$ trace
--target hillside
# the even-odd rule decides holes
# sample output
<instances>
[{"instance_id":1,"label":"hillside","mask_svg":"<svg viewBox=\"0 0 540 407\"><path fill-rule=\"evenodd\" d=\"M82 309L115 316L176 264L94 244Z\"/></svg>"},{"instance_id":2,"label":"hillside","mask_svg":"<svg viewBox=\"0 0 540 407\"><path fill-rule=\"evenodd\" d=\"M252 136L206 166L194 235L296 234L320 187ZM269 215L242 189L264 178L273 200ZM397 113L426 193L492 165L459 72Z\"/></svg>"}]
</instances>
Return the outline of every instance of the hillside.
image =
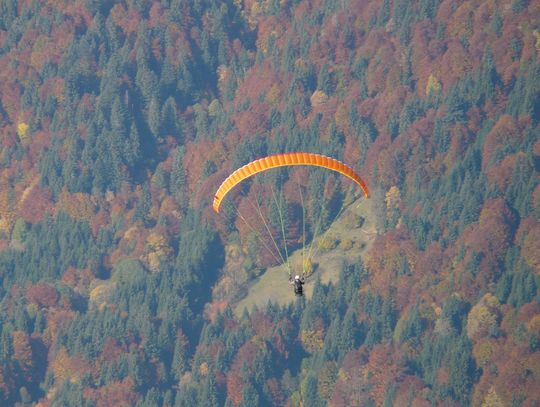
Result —
<instances>
[{"instance_id":1,"label":"hillside","mask_svg":"<svg viewBox=\"0 0 540 407\"><path fill-rule=\"evenodd\" d=\"M338 283L340 271L345 264L354 264L369 251L375 239L377 234L371 200L360 199L351 203L318 239L316 243L309 244L304 249L306 253L313 252L312 260L316 267L313 273L307 277L307 283L305 287L305 294L308 299L312 297L315 279L320 279L321 284ZM244 309L251 310L253 306L264 308L268 302L285 305L295 301L295 297L291 286L287 284L288 274L286 265L280 265L268 268L247 290L247 294L235 307L236 314L240 316ZM299 249L289 255L291 265L296 265L295 270L299 270L302 263L302 249ZM325 250L318 247L323 242L332 242L333 247ZM358 219L365 219L361 226L358 225Z\"/></svg>"},{"instance_id":2,"label":"hillside","mask_svg":"<svg viewBox=\"0 0 540 407\"><path fill-rule=\"evenodd\" d=\"M37 406L469 406L536 406L540 404L540 137L540 2L529 0L295 0L27 1L0 1L0 405ZM360 174L372 193L368 200L350 205L348 182L336 174L305 167L270 171L246 181L228 196L219 216L211 208L216 189L232 171L261 156L295 151L318 153L340 160ZM273 283L286 278L280 258L290 252L298 260L300 241L315 249L319 230L331 237L316 256L306 298L291 302L291 288ZM273 253L265 247L272 239L285 243ZM261 229L269 230L267 238L256 238Z\"/></svg>"}]
</instances>

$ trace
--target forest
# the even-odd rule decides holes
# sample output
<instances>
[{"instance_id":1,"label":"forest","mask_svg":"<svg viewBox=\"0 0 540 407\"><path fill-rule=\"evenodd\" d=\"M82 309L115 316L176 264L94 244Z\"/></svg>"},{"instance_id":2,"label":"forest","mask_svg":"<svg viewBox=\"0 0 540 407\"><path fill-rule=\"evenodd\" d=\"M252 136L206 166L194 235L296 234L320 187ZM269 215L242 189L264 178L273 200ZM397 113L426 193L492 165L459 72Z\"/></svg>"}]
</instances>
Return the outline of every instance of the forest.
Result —
<instances>
[{"instance_id":1,"label":"forest","mask_svg":"<svg viewBox=\"0 0 540 407\"><path fill-rule=\"evenodd\" d=\"M50 0L1 0L0 5L0 405L25 407L206 406L540 407L540 2L532 0ZM266 270L279 264L229 204L219 216L211 209L215 191L228 174L258 157L296 151L324 154L349 164L368 183L376 236L355 261L342 260L333 280L324 282L314 267L309 294L286 304L274 302L240 311L236 305ZM249 221L257 216L250 200L271 202L265 210L271 237L280 237L278 218L284 217L290 250L297 249L303 232L315 243L315 222L328 229L348 203L347 182L335 175L300 168L269 173L262 181L249 182L230 199ZM335 242L350 253L362 250L353 242ZM272 206L272 195L284 212ZM231 253L240 253L233 265Z\"/></svg>"}]
</instances>

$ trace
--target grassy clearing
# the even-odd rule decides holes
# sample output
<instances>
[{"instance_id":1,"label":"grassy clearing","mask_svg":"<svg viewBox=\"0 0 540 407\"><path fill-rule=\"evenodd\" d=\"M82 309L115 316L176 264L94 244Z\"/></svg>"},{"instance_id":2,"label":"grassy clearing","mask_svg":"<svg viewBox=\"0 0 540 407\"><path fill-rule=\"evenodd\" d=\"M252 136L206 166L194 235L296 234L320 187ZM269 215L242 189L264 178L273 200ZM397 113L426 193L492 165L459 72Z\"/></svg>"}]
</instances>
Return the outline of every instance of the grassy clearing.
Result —
<instances>
[{"instance_id":1,"label":"grassy clearing","mask_svg":"<svg viewBox=\"0 0 540 407\"><path fill-rule=\"evenodd\" d=\"M364 255L372 245L376 235L375 221L372 213L371 200L359 199L348 206L337 220L331 226L326 234L327 240L323 242L323 247L330 238L339 241L336 247L328 250L323 253L313 248L314 255L312 259L313 263L319 264L305 286L305 294L308 298L312 296L313 284L309 284L319 276L323 284L332 281L337 281L341 267L344 262L352 263ZM292 287L287 283L288 275L285 266L276 266L269 269L249 286L247 296L239 301L234 310L239 316L246 307L249 311L255 306L264 307L269 301L283 305L292 302L295 298ZM289 256L291 264L302 264L302 250L297 250ZM361 217L366 220L360 227L357 220Z\"/></svg>"}]
</instances>

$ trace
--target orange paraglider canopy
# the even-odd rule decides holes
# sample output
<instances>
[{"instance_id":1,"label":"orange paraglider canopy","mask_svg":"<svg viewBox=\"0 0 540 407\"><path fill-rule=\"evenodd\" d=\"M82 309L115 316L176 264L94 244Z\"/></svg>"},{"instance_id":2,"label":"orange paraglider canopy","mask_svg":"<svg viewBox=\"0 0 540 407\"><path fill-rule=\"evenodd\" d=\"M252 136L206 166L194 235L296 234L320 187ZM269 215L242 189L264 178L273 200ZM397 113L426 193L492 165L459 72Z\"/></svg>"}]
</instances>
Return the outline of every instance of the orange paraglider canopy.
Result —
<instances>
[{"instance_id":1,"label":"orange paraglider canopy","mask_svg":"<svg viewBox=\"0 0 540 407\"><path fill-rule=\"evenodd\" d=\"M213 203L213 209L218 213L223 198L239 183L255 174L274 168L286 166L291 166L306 165L322 167L338 172L354 181L363 191L366 197L369 197L369 191L365 183L353 169L345 164L335 159L318 154L301 152L293 152L273 155L255 160L234 171L220 186L215 195Z\"/></svg>"}]
</instances>

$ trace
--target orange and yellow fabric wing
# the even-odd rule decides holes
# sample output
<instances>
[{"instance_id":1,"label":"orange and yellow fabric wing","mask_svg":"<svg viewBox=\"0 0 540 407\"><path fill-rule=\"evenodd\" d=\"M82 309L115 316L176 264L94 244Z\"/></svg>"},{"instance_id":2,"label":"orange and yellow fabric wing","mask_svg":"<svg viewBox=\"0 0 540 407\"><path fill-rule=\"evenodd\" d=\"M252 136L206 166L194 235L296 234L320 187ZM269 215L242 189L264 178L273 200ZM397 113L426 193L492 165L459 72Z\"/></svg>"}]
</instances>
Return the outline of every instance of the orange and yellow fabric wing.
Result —
<instances>
[{"instance_id":1,"label":"orange and yellow fabric wing","mask_svg":"<svg viewBox=\"0 0 540 407\"><path fill-rule=\"evenodd\" d=\"M366 197L369 197L369 191L365 183L353 169L345 164L335 159L318 154L301 152L293 152L291 153L277 154L255 160L234 171L221 185L216 192L213 203L213 209L218 213L223 198L239 183L257 173L273 168L288 166L308 165L322 167L338 172L354 181L363 191Z\"/></svg>"}]
</instances>

